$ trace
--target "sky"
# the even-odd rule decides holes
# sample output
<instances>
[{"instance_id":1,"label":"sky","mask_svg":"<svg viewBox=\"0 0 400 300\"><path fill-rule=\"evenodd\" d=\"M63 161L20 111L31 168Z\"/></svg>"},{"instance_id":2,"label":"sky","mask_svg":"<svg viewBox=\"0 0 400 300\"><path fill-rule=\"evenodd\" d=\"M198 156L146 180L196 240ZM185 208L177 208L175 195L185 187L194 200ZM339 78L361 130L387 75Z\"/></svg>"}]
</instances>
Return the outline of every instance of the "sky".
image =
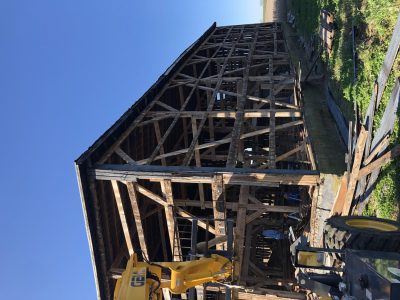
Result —
<instances>
[{"instance_id":1,"label":"sky","mask_svg":"<svg viewBox=\"0 0 400 300\"><path fill-rule=\"evenodd\" d=\"M95 285L74 166L73 162L141 96L182 52L216 21L218 25L225 25L261 22L263 9L259 0L206 0L196 1L160 0L156 1L120 0L107 1L63 0L38 0L34 1L0 0L0 156L2 168L0 186L0 299L53 299L96 299Z\"/></svg>"}]
</instances>

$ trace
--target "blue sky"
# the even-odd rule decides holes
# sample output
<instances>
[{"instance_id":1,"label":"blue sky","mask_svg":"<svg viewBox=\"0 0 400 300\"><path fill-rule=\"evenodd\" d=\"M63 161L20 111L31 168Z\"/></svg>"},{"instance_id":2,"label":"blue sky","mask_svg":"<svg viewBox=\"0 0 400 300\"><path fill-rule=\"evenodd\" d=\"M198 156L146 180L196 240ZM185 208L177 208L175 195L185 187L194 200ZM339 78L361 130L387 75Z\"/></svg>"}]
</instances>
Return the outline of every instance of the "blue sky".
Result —
<instances>
[{"instance_id":1,"label":"blue sky","mask_svg":"<svg viewBox=\"0 0 400 300\"><path fill-rule=\"evenodd\" d=\"M225 1L220 0L196 1L130 1L38 0L34 1L2 0L0 4L0 118L1 138L0 155L2 167L0 186L0 299L95 299L96 295L91 263L73 161L122 115L125 110L148 89L173 61L215 21L220 25L261 22L262 8L259 0Z\"/></svg>"}]
</instances>

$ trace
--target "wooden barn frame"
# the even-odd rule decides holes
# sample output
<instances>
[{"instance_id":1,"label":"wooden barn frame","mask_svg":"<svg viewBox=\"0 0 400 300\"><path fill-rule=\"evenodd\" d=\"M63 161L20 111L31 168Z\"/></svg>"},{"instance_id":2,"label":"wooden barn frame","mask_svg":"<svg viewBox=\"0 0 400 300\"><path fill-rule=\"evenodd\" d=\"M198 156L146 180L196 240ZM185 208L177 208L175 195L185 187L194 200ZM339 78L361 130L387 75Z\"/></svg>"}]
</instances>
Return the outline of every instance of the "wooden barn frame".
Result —
<instances>
[{"instance_id":1,"label":"wooden barn frame","mask_svg":"<svg viewBox=\"0 0 400 300\"><path fill-rule=\"evenodd\" d=\"M194 218L198 220L200 242L205 235L211 235L209 245L221 250L226 246L226 222L228 218L234 220L234 240L235 258L234 283L253 287L253 292L235 291L232 296L241 299L267 299L275 295L303 300L305 296L294 291L294 273L289 260L289 240L285 238L272 238L265 234L265 230L286 233L290 224L294 230L307 230L319 180L320 181L303 116L299 78L291 64L281 24L276 23L218 27L214 24L191 46L176 61L136 103L75 162L95 275L99 299L112 299L115 280L121 273L130 254L137 251L153 261L186 260L190 246L190 224ZM198 299L221 288L210 286L198 293Z\"/></svg>"}]
</instances>

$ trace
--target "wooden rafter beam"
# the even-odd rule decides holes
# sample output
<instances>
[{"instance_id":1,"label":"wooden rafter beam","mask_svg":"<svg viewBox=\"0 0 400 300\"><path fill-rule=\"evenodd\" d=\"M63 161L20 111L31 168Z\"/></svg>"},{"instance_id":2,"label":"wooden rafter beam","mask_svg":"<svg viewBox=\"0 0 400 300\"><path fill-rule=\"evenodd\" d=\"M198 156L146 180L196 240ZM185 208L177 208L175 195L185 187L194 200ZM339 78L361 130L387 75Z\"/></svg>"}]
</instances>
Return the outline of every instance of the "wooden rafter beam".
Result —
<instances>
[{"instance_id":1,"label":"wooden rafter beam","mask_svg":"<svg viewBox=\"0 0 400 300\"><path fill-rule=\"evenodd\" d=\"M299 146L298 146L291 150L287 152L276 157L276 162L285 160L287 158L300 151L304 150L304 145L302 144Z\"/></svg>"},{"instance_id":2,"label":"wooden rafter beam","mask_svg":"<svg viewBox=\"0 0 400 300\"><path fill-rule=\"evenodd\" d=\"M195 217L196 219L196 217L185 210L181 208L177 207L176 208L176 213L182 217L192 222ZM215 234L215 229L213 226L209 225L207 227L207 225L204 221L200 220L197 221L198 226L206 230L208 229L209 232L213 234ZM175 203L176 205L176 200Z\"/></svg>"},{"instance_id":3,"label":"wooden rafter beam","mask_svg":"<svg viewBox=\"0 0 400 300\"><path fill-rule=\"evenodd\" d=\"M136 183L131 182L127 182L125 183L127 188L133 213L133 215L139 240L141 250L142 250L144 255L148 258L149 257L148 250L145 238L141 215L136 192L136 186L135 188Z\"/></svg>"},{"instance_id":4,"label":"wooden rafter beam","mask_svg":"<svg viewBox=\"0 0 400 300\"><path fill-rule=\"evenodd\" d=\"M162 155L164 154L164 147L162 143L161 142L161 133L158 121L156 121L152 124L154 124L154 128L156 137L157 143L161 144L159 153ZM162 165L166 165L166 159L164 158L161 159Z\"/></svg>"},{"instance_id":5,"label":"wooden rafter beam","mask_svg":"<svg viewBox=\"0 0 400 300\"><path fill-rule=\"evenodd\" d=\"M160 196L149 190L138 184L136 184L135 187L136 191L138 191L138 192L159 204L165 207L168 205L166 201Z\"/></svg>"},{"instance_id":6,"label":"wooden rafter beam","mask_svg":"<svg viewBox=\"0 0 400 300\"><path fill-rule=\"evenodd\" d=\"M189 144L188 137L188 129L187 121L184 119L182 119L183 125L183 134L184 144L186 148L187 148ZM179 98L181 106L183 105L185 101L184 92L182 86L180 86L179 89Z\"/></svg>"},{"instance_id":7,"label":"wooden rafter beam","mask_svg":"<svg viewBox=\"0 0 400 300\"><path fill-rule=\"evenodd\" d=\"M137 163L125 152L119 147L118 146L115 150L115 153L121 157L126 163L135 164Z\"/></svg>"},{"instance_id":8,"label":"wooden rafter beam","mask_svg":"<svg viewBox=\"0 0 400 300\"><path fill-rule=\"evenodd\" d=\"M269 98L263 98L252 96L247 96L248 99L254 101L262 103L270 104L271 103L271 99ZM275 105L294 109L301 109L296 105L287 103L278 101L275 101Z\"/></svg>"},{"instance_id":9,"label":"wooden rafter beam","mask_svg":"<svg viewBox=\"0 0 400 300\"><path fill-rule=\"evenodd\" d=\"M178 112L178 110L170 106L165 103L160 101L156 101L156 104L168 110L169 111L174 112Z\"/></svg>"},{"instance_id":10,"label":"wooden rafter beam","mask_svg":"<svg viewBox=\"0 0 400 300\"><path fill-rule=\"evenodd\" d=\"M204 203L205 199L204 190L204 186L202 183L198 183L199 195L201 204L201 208L204 209ZM195 162L197 167L201 167L201 160L200 151L196 149L195 150ZM196 119L192 118L191 121L192 127L192 131L193 135L196 135L197 133L197 123ZM196 143L196 146L198 146L198 143Z\"/></svg>"},{"instance_id":11,"label":"wooden rafter beam","mask_svg":"<svg viewBox=\"0 0 400 300\"><path fill-rule=\"evenodd\" d=\"M131 255L134 253L131 235L128 226L126 214L123 206L121 193L120 188L118 184L118 181L114 180L111 181L111 182L114 194L114 196L117 206L121 223L129 255Z\"/></svg>"}]
</instances>

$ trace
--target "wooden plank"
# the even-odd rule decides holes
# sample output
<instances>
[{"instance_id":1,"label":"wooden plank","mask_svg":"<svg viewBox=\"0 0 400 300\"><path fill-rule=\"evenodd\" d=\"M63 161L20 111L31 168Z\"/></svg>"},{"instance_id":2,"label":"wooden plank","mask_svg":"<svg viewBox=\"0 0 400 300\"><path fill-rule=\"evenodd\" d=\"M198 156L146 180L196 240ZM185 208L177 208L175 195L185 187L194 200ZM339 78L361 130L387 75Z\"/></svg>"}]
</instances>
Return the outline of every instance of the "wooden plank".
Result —
<instances>
[{"instance_id":1,"label":"wooden plank","mask_svg":"<svg viewBox=\"0 0 400 300\"><path fill-rule=\"evenodd\" d=\"M253 96L247 96L247 99L258 102L270 104L271 103L271 99L266 98L262 98ZM275 101L275 105L280 106L281 106L294 109L299 109L299 106L283 102L277 101Z\"/></svg>"},{"instance_id":2,"label":"wooden plank","mask_svg":"<svg viewBox=\"0 0 400 300\"><path fill-rule=\"evenodd\" d=\"M167 179L161 182L161 189L168 205L165 208L166 219L167 221L168 234L173 255L173 261L182 261L182 253L180 245L180 241L178 236L178 232L175 230L176 226L174 214L174 202L172 190L172 185L171 180Z\"/></svg>"},{"instance_id":3,"label":"wooden plank","mask_svg":"<svg viewBox=\"0 0 400 300\"><path fill-rule=\"evenodd\" d=\"M223 177L220 173L214 176L211 186L212 192L213 211L215 223L215 236L217 237L226 235L225 220L226 216L225 199L223 181ZM224 250L226 243L217 245L217 250Z\"/></svg>"},{"instance_id":4,"label":"wooden plank","mask_svg":"<svg viewBox=\"0 0 400 300\"><path fill-rule=\"evenodd\" d=\"M317 165L316 161L312 147L308 131L307 124L306 122L303 123L304 129L303 127L304 133L304 140L306 152L308 158L311 164L312 168L312 170L317 170Z\"/></svg>"},{"instance_id":5,"label":"wooden plank","mask_svg":"<svg viewBox=\"0 0 400 300\"><path fill-rule=\"evenodd\" d=\"M204 203L205 199L204 192L204 187L202 183L198 183L199 194L201 206L202 209L204 209ZM201 167L201 163L200 152L198 149L195 149L195 162L197 167ZM192 131L193 135L196 135L197 133L197 123L196 119L192 118L191 121L192 127ZM196 142L196 146L198 146L198 142Z\"/></svg>"},{"instance_id":6,"label":"wooden plank","mask_svg":"<svg viewBox=\"0 0 400 300\"><path fill-rule=\"evenodd\" d=\"M155 119L148 120L152 123L158 121L161 117L164 118L173 117L177 115L183 118L193 118L202 119L206 114L210 119L217 118L236 118L236 111L228 111L213 111L209 112L203 111L186 111L170 113L171 112L156 111L152 111L147 114L148 117L151 117ZM301 117L302 113L301 109L295 109L292 108L288 109L247 109L243 111L243 118L261 118L270 117L273 113L278 118L284 118Z\"/></svg>"},{"instance_id":7,"label":"wooden plank","mask_svg":"<svg viewBox=\"0 0 400 300\"><path fill-rule=\"evenodd\" d=\"M379 105L384 91L395 60L400 46L400 15L399 13L397 20L386 55L379 74L375 84L365 119L364 124L367 128L369 135L367 139L366 147L366 151L365 155L368 156L369 154L372 138L372 130L374 114L376 109Z\"/></svg>"},{"instance_id":8,"label":"wooden plank","mask_svg":"<svg viewBox=\"0 0 400 300\"><path fill-rule=\"evenodd\" d=\"M276 88L275 93L277 94L284 89L292 89L292 85L294 84L294 79L292 78L284 80L283 80L276 84L269 83L265 83L261 84L261 89L271 89L273 85Z\"/></svg>"},{"instance_id":9,"label":"wooden plank","mask_svg":"<svg viewBox=\"0 0 400 300\"><path fill-rule=\"evenodd\" d=\"M210 141L215 141L215 136L214 123L214 119L209 114L208 118L209 128L209 133ZM215 148L210 148L212 157L213 155L213 160L215 160ZM207 91L206 93L207 99L211 99L211 95L212 96L211 92ZM208 88L209 86L210 88L210 83L206 83ZM208 71L212 72L211 70ZM207 104L209 104L208 102Z\"/></svg>"},{"instance_id":10,"label":"wooden plank","mask_svg":"<svg viewBox=\"0 0 400 300\"><path fill-rule=\"evenodd\" d=\"M183 135L185 148L189 147L188 146L188 128L187 124L186 119L183 118L182 120L183 124ZM182 106L184 105L185 99L183 89L181 85L179 88L179 97L181 105Z\"/></svg>"},{"instance_id":11,"label":"wooden plank","mask_svg":"<svg viewBox=\"0 0 400 300\"><path fill-rule=\"evenodd\" d=\"M248 211L253 211L266 210L269 212L286 212L294 210L298 210L290 206L274 206L265 204L261 202L257 204L249 204L243 205L239 203L233 202L226 202L226 209L236 211L240 211L240 209L244 208ZM200 207L200 200L175 199L175 205L185 207ZM213 208L213 204L212 201L205 201L205 208Z\"/></svg>"},{"instance_id":12,"label":"wooden plank","mask_svg":"<svg viewBox=\"0 0 400 300\"><path fill-rule=\"evenodd\" d=\"M266 170L246 168L203 167L199 168L176 166L168 166L168 167L153 165L99 165L88 170L88 175L91 179L106 180L134 181L137 179L141 179L157 181L168 179L173 182L192 183L196 183L200 182L207 183L211 183L213 175L218 174L223 174L224 184L237 184L258 185L263 186L271 183L305 185L317 185L320 181L319 172L311 170L288 170L284 169ZM137 190L140 191L139 185Z\"/></svg>"},{"instance_id":13,"label":"wooden plank","mask_svg":"<svg viewBox=\"0 0 400 300\"><path fill-rule=\"evenodd\" d=\"M169 111L174 112L178 112L178 110L170 106L165 103L160 101L156 101L156 104L168 110Z\"/></svg>"},{"instance_id":14,"label":"wooden plank","mask_svg":"<svg viewBox=\"0 0 400 300\"><path fill-rule=\"evenodd\" d=\"M240 187L239 200L238 202L239 206L236 220L235 243L235 251L238 262L234 266L234 275L240 280L241 271L241 267L243 263L245 235L246 224L246 220L247 208L249 196L249 186L243 185Z\"/></svg>"},{"instance_id":15,"label":"wooden plank","mask_svg":"<svg viewBox=\"0 0 400 300\"><path fill-rule=\"evenodd\" d=\"M161 211L158 211L159 227L160 233L160 237L162 245L162 249L163 257L164 261L168 261L167 249L165 235L165 230L164 225L163 216Z\"/></svg>"},{"instance_id":16,"label":"wooden plank","mask_svg":"<svg viewBox=\"0 0 400 300\"><path fill-rule=\"evenodd\" d=\"M116 180L112 180L111 182L118 211L126 243L129 255L130 256L134 253L132 241L127 221L125 212L123 207L122 198L119 186L117 181Z\"/></svg>"},{"instance_id":17,"label":"wooden plank","mask_svg":"<svg viewBox=\"0 0 400 300\"><path fill-rule=\"evenodd\" d=\"M349 173L345 172L341 179L339 189L337 193L329 216L337 215L341 215L344 207L345 199L347 193L348 179L348 174Z\"/></svg>"},{"instance_id":18,"label":"wooden plank","mask_svg":"<svg viewBox=\"0 0 400 300\"><path fill-rule=\"evenodd\" d=\"M135 187L137 191L150 199L155 201L157 203L165 207L168 205L166 201L160 196L149 190L138 184L136 184Z\"/></svg>"},{"instance_id":19,"label":"wooden plank","mask_svg":"<svg viewBox=\"0 0 400 300\"><path fill-rule=\"evenodd\" d=\"M125 152L119 147L118 146L115 150L115 153L121 157L126 163L135 164L137 163Z\"/></svg>"},{"instance_id":20,"label":"wooden plank","mask_svg":"<svg viewBox=\"0 0 400 300\"><path fill-rule=\"evenodd\" d=\"M395 125L398 120L397 112L399 108L400 92L400 81L397 80L393 89L391 96L383 114L379 128L374 132L374 137L371 144L371 148L375 149L386 135L391 135L393 131ZM358 203L356 208L354 212L361 215L372 193L373 188L378 178L381 169L377 169L376 171L372 172L368 179L368 183L366 186L366 179L361 179L358 187L357 188L358 195L361 195L358 198ZM386 146L379 151L378 155L380 155L386 150ZM368 159L370 155L368 155Z\"/></svg>"},{"instance_id":21,"label":"wooden plank","mask_svg":"<svg viewBox=\"0 0 400 300\"><path fill-rule=\"evenodd\" d=\"M368 135L368 131L363 126L358 137L357 144L355 150L353 165L349 180L348 189L345 199L345 202L343 208L342 215L349 215L351 207L357 182L358 175L360 168L364 152L366 141Z\"/></svg>"},{"instance_id":22,"label":"wooden plank","mask_svg":"<svg viewBox=\"0 0 400 300\"><path fill-rule=\"evenodd\" d=\"M386 55L381 69L377 81L378 85L377 94L373 93L371 99L374 99L376 97L377 101L376 102L376 107L378 107L380 103L389 76L400 47L400 15L399 13L397 20Z\"/></svg>"},{"instance_id":23,"label":"wooden plank","mask_svg":"<svg viewBox=\"0 0 400 300\"><path fill-rule=\"evenodd\" d=\"M363 162L364 167L365 166L369 164L377 155L389 145L390 141L390 136L388 133L382 140L373 150L369 155Z\"/></svg>"},{"instance_id":24,"label":"wooden plank","mask_svg":"<svg viewBox=\"0 0 400 300\"><path fill-rule=\"evenodd\" d=\"M250 255L251 249L251 241L252 235L247 233L244 246L244 258L242 262L241 269L241 273L240 278L242 278L248 276L249 270ZM246 232L250 233L252 230L253 226L251 224L247 224L249 225L246 225ZM243 281L239 282L242 283Z\"/></svg>"},{"instance_id":25,"label":"wooden plank","mask_svg":"<svg viewBox=\"0 0 400 300\"><path fill-rule=\"evenodd\" d=\"M379 169L384 165L400 155L400 145L397 145L374 161L368 165L362 168L358 173L357 180L359 180L362 178Z\"/></svg>"},{"instance_id":26,"label":"wooden plank","mask_svg":"<svg viewBox=\"0 0 400 300\"><path fill-rule=\"evenodd\" d=\"M160 154L163 155L164 153L164 147L162 143L161 142L161 133L158 121L156 121L153 123L155 132L156 138L158 144L161 144L160 149ZM163 158L161 158L162 165L166 165L166 160L164 156Z\"/></svg>"},{"instance_id":27,"label":"wooden plank","mask_svg":"<svg viewBox=\"0 0 400 300\"><path fill-rule=\"evenodd\" d=\"M275 132L275 113L271 113L271 115L269 121L269 126L270 130L268 138L269 140L268 148L269 146L268 157L268 166L271 170L276 168L276 153ZM275 92L273 82L272 84L272 88L270 89L271 93L270 98L270 107L272 110L275 109ZM271 75L273 71L273 61L274 60L270 59L270 62L269 71Z\"/></svg>"},{"instance_id":28,"label":"wooden plank","mask_svg":"<svg viewBox=\"0 0 400 300\"><path fill-rule=\"evenodd\" d=\"M143 252L144 256L148 258L149 256L145 238L140 210L136 193L136 186L135 188L136 183L131 182L127 182L125 183L127 188L133 213L134 219L139 240L140 247Z\"/></svg>"},{"instance_id":29,"label":"wooden plank","mask_svg":"<svg viewBox=\"0 0 400 300\"><path fill-rule=\"evenodd\" d=\"M267 212L271 212L290 213L299 213L300 211L299 207L295 206L285 206L271 205L258 210L255 212L251 214L246 216L246 224L248 224L260 217L265 213Z\"/></svg>"},{"instance_id":30,"label":"wooden plank","mask_svg":"<svg viewBox=\"0 0 400 300\"><path fill-rule=\"evenodd\" d=\"M177 214L178 214L182 217L187 218L188 221L192 222L195 217L196 219L196 217L185 210L181 208L177 207L175 207ZM203 221L199 219L197 221L198 227L200 227L204 229L209 231L210 233L215 234L215 232L216 232L214 227L210 225L206 226L208 225ZM176 206L177 205L176 203L176 199L175 202Z\"/></svg>"},{"instance_id":31,"label":"wooden plank","mask_svg":"<svg viewBox=\"0 0 400 300\"><path fill-rule=\"evenodd\" d=\"M242 134L240 138L243 139L258 135L268 133L270 132L270 128L268 126L267 128L254 131L248 133ZM275 129L276 130L281 130L289 128L295 126L301 125L303 124L303 120L297 120L299 121L295 121L291 122L276 126Z\"/></svg>"},{"instance_id":32,"label":"wooden plank","mask_svg":"<svg viewBox=\"0 0 400 300\"><path fill-rule=\"evenodd\" d=\"M299 146L298 146L295 148L277 157L275 161L277 162L280 161L284 160L289 157L298 152L303 150L304 149L304 145L303 144Z\"/></svg>"}]
</instances>

